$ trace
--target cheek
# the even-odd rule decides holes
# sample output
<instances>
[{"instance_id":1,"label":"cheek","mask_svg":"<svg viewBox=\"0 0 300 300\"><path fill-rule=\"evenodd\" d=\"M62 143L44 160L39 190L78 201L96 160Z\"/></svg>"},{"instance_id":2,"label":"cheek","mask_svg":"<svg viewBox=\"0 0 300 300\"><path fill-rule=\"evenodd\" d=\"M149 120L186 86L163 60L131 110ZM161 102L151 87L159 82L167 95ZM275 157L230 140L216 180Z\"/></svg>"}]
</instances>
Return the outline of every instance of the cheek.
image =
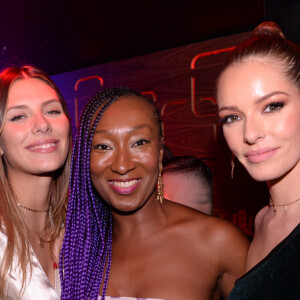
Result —
<instances>
[{"instance_id":1,"label":"cheek","mask_svg":"<svg viewBox=\"0 0 300 300\"><path fill-rule=\"evenodd\" d=\"M153 173L158 173L159 163L159 153L156 151L154 150L147 153L141 153L137 156L136 157L136 161L143 164L146 170Z\"/></svg>"},{"instance_id":2,"label":"cheek","mask_svg":"<svg viewBox=\"0 0 300 300\"><path fill-rule=\"evenodd\" d=\"M293 141L299 144L300 140L300 117L299 119L300 111L299 114L294 112L294 113L288 115L284 118L282 118L273 123L269 128L269 132L272 132L273 136L277 138L288 142Z\"/></svg>"},{"instance_id":3,"label":"cheek","mask_svg":"<svg viewBox=\"0 0 300 300\"><path fill-rule=\"evenodd\" d=\"M7 128L2 132L1 137L0 144L3 149L5 148L6 149L13 147L12 151L13 150L16 149L15 147L22 143L25 139L27 135L27 133L26 128L22 127L24 128L18 127L19 128L14 127L12 128Z\"/></svg>"},{"instance_id":4,"label":"cheek","mask_svg":"<svg viewBox=\"0 0 300 300\"><path fill-rule=\"evenodd\" d=\"M91 178L98 178L103 173L105 166L105 159L104 159L100 157L96 154L92 152L91 154L90 161L90 172Z\"/></svg>"}]
</instances>

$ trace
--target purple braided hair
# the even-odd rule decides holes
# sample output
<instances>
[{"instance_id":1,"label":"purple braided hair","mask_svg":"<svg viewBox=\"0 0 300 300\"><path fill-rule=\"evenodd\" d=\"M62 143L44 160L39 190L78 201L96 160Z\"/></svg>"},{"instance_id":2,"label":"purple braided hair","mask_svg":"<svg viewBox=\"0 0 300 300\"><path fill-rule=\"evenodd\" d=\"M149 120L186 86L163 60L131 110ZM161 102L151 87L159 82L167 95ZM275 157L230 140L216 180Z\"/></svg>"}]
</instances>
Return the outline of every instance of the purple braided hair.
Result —
<instances>
[{"instance_id":1,"label":"purple braided hair","mask_svg":"<svg viewBox=\"0 0 300 300\"><path fill-rule=\"evenodd\" d=\"M125 87L108 88L98 93L85 105L80 118L80 125L78 129L73 150L71 170L69 186L70 190L66 221L66 230L60 257L60 274L62 281L62 292L61 299L98 299L101 284L104 278L101 300L105 298L111 262L112 250L112 215L110 209L94 189L90 177L89 168L91 146L94 133L99 122L106 109L121 96L135 96L143 99L150 103L153 107L159 124L161 123L158 111L152 102L135 91ZM101 106L101 108L93 122L94 115Z\"/></svg>"}]
</instances>

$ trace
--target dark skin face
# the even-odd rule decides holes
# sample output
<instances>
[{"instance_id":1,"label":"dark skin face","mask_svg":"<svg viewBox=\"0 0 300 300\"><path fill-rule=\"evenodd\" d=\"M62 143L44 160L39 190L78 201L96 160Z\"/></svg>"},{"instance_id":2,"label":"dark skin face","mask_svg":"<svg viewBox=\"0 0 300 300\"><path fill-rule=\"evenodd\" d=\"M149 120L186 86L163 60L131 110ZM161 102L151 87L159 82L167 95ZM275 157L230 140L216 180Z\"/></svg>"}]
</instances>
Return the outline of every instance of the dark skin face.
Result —
<instances>
[{"instance_id":1,"label":"dark skin face","mask_svg":"<svg viewBox=\"0 0 300 300\"><path fill-rule=\"evenodd\" d=\"M97 127L92 143L90 162L90 169L91 179L95 188L104 200L116 211L126 214L135 212L145 205L149 199L156 199L156 186L158 174L158 168L162 155L162 151L159 133L159 125L154 116L153 108L144 100L130 96L122 96L107 109L100 121Z\"/></svg>"},{"instance_id":2,"label":"dark skin face","mask_svg":"<svg viewBox=\"0 0 300 300\"><path fill-rule=\"evenodd\" d=\"M244 272L248 240L230 224L220 218L214 218L165 199L162 205L156 198L156 187L160 161L163 153L159 131L159 126L150 104L140 98L123 96L111 105L104 114L100 121L93 139L90 161L90 173L93 184L100 195L113 209L112 260L106 295L179 300L219 299L220 291L226 299L235 281Z\"/></svg>"}]
</instances>

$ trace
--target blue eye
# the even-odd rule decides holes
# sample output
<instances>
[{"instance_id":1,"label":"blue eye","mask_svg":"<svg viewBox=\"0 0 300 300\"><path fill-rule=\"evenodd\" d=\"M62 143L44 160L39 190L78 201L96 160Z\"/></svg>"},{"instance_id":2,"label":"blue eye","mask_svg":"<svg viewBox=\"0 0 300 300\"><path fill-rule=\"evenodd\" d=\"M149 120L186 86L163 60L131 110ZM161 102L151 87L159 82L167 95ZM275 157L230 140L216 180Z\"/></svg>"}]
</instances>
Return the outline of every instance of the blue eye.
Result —
<instances>
[{"instance_id":1,"label":"blue eye","mask_svg":"<svg viewBox=\"0 0 300 300\"><path fill-rule=\"evenodd\" d=\"M264 112L269 113L273 113L277 111L278 111L284 107L285 103L283 102L273 102L269 104L265 107Z\"/></svg>"},{"instance_id":2,"label":"blue eye","mask_svg":"<svg viewBox=\"0 0 300 300\"><path fill-rule=\"evenodd\" d=\"M241 118L239 116L235 115L231 114L233 115L224 116L226 117L220 119L220 123L223 124L228 124L236 122L241 120Z\"/></svg>"}]
</instances>

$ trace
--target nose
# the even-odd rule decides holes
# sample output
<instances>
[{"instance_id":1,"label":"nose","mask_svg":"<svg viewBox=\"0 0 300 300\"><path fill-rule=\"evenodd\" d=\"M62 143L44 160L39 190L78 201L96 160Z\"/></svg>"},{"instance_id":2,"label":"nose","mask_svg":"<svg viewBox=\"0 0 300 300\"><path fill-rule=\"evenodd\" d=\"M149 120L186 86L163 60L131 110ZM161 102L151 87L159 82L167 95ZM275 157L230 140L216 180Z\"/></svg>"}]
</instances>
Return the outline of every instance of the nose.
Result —
<instances>
[{"instance_id":1,"label":"nose","mask_svg":"<svg viewBox=\"0 0 300 300\"><path fill-rule=\"evenodd\" d=\"M33 117L33 122L32 131L35 133L44 133L51 132L52 128L50 123L46 116L41 113L37 114Z\"/></svg>"},{"instance_id":2,"label":"nose","mask_svg":"<svg viewBox=\"0 0 300 300\"><path fill-rule=\"evenodd\" d=\"M245 120L244 127L244 134L243 138L245 143L250 144L254 144L265 137L265 131L263 121L256 117L250 117Z\"/></svg>"},{"instance_id":3,"label":"nose","mask_svg":"<svg viewBox=\"0 0 300 300\"><path fill-rule=\"evenodd\" d=\"M125 175L129 172L135 168L135 163L133 159L131 152L130 154L130 149L126 149L124 146L116 151L114 155L113 160L111 167L112 167L112 171L121 175Z\"/></svg>"}]
</instances>

